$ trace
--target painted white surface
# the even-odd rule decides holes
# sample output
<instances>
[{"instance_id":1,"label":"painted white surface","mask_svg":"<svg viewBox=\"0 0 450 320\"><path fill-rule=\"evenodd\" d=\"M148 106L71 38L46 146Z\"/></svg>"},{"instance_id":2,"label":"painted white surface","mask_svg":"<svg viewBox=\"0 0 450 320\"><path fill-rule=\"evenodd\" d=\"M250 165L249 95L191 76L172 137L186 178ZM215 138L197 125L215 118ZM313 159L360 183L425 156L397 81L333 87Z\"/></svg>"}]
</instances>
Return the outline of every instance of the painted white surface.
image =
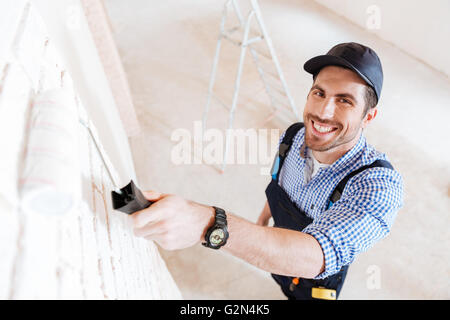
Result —
<instances>
[{"instance_id":1,"label":"painted white surface","mask_svg":"<svg viewBox=\"0 0 450 320\"><path fill-rule=\"evenodd\" d=\"M79 151L78 157L81 199L74 208L63 216L55 217L22 210L21 205L22 183L20 179L29 144L31 107L37 95L50 89L63 88L76 106L79 116L89 119L93 125L92 129L101 143L105 140L111 142L104 148L114 175L127 174L128 180L134 173L125 133L118 119L117 111L112 103L107 113L100 118L101 112L112 101L110 89L105 85L104 76L95 55L93 44L76 38L67 38L57 46L38 11L44 11L56 21L61 13L48 3L37 8L25 1L9 1L0 5L0 21L6 20L14 23L1 26L0 38L8 40L0 45L0 145L4 151L0 157L0 289L0 299L179 299L181 295L157 249L153 243L134 237L128 219L123 213L112 211L110 197L111 183L86 129L79 122L75 131ZM91 60L81 60L73 46L78 45L83 54L92 54ZM48 29L57 35L55 24L49 24ZM118 127L116 131L107 126L115 123ZM125 147L119 155L117 147ZM91 86L94 80L98 81L98 86ZM70 76L73 69L76 77ZM90 99L97 95L98 100ZM119 142L115 143L116 135Z\"/></svg>"},{"instance_id":2,"label":"painted white surface","mask_svg":"<svg viewBox=\"0 0 450 320\"><path fill-rule=\"evenodd\" d=\"M417 0L412 1L402 0L391 1L384 0L315 0L319 3L360 26L397 46L413 56L425 62L434 68L450 76L449 54L450 50L450 25L448 21L450 10L450 1L446 0L423 1ZM376 20L379 20L379 29L377 25Z\"/></svg>"},{"instance_id":3,"label":"painted white surface","mask_svg":"<svg viewBox=\"0 0 450 320\"><path fill-rule=\"evenodd\" d=\"M79 0L32 0L42 16L47 26L48 32L55 46L60 53L64 63L70 73L81 99L85 105L90 116L96 124L102 142L119 174L119 184L124 185L128 184L130 179L137 181L132 160L128 141L118 113L116 105L107 80L85 17L82 6Z\"/></svg>"}]
</instances>

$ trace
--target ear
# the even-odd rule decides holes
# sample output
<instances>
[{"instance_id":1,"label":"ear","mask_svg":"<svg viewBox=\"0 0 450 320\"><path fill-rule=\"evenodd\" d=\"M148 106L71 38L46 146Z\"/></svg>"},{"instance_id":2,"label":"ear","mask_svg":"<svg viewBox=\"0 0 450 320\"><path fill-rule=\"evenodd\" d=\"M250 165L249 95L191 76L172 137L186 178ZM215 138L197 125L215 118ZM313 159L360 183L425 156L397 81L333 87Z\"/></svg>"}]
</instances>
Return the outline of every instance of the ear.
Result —
<instances>
[{"instance_id":1,"label":"ear","mask_svg":"<svg viewBox=\"0 0 450 320\"><path fill-rule=\"evenodd\" d=\"M377 113L377 107L373 108L371 108L366 115L363 120L361 126L363 129L367 127L372 120L376 117Z\"/></svg>"}]
</instances>

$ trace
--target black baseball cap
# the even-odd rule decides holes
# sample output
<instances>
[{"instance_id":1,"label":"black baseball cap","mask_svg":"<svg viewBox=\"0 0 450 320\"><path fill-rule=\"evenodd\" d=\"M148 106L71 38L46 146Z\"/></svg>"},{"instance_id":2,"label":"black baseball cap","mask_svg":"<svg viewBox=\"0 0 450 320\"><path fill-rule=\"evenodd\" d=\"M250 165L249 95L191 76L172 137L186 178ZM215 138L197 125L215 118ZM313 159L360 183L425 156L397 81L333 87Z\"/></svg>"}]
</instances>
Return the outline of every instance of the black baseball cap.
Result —
<instances>
[{"instance_id":1,"label":"black baseball cap","mask_svg":"<svg viewBox=\"0 0 450 320\"><path fill-rule=\"evenodd\" d=\"M318 73L324 66L333 65L347 67L355 72L370 86L374 89L374 90L379 101L383 82L383 74L381 62L375 51L368 47L358 43L350 42L339 44L330 49L326 55L317 56L307 61L304 65L304 70L314 75Z\"/></svg>"}]
</instances>

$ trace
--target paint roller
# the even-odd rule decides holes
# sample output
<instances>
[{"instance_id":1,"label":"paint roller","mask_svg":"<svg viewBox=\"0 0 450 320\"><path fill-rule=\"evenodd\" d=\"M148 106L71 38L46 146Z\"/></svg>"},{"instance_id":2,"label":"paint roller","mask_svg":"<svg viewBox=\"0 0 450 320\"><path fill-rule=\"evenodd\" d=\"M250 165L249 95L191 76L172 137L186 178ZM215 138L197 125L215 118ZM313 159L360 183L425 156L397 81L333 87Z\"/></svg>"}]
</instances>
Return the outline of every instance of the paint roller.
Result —
<instances>
[{"instance_id":1,"label":"paint roller","mask_svg":"<svg viewBox=\"0 0 450 320\"><path fill-rule=\"evenodd\" d=\"M28 212L52 215L61 215L68 212L75 207L81 197L81 182L79 172L78 137L77 133L78 125L78 117L75 102L64 90L50 90L37 95L30 109L27 141L19 184L20 204L23 211Z\"/></svg>"},{"instance_id":2,"label":"paint roller","mask_svg":"<svg viewBox=\"0 0 450 320\"><path fill-rule=\"evenodd\" d=\"M124 188L118 188L115 180L106 161L105 156L87 121L81 118L78 113L73 96L63 89L54 89L41 94L36 98L31 110L28 142L21 181L21 205L24 211L56 215L64 214L74 208L80 198L80 185L78 145L77 135L78 123L80 123L87 129L114 188L111 193L113 209L129 214L149 207L152 203L145 198L142 193L132 180Z\"/></svg>"}]
</instances>

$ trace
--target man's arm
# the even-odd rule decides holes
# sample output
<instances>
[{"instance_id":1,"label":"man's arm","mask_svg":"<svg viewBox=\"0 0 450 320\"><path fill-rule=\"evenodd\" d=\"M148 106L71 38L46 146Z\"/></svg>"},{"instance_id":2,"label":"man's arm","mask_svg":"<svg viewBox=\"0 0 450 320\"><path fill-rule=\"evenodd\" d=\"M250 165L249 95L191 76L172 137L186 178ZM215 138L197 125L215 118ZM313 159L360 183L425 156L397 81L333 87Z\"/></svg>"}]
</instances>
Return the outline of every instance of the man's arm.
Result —
<instances>
[{"instance_id":1,"label":"man's arm","mask_svg":"<svg viewBox=\"0 0 450 320\"><path fill-rule=\"evenodd\" d=\"M272 217L268 201L267 202L266 200L265 205L256 223L257 225L266 226L267 226L270 219Z\"/></svg>"},{"instance_id":2,"label":"man's arm","mask_svg":"<svg viewBox=\"0 0 450 320\"><path fill-rule=\"evenodd\" d=\"M319 242L325 257L325 271L315 278L322 279L338 272L342 267L351 263L362 252L366 251L390 232L398 211L403 205L403 183L401 175L396 171L386 168L372 168L367 169L350 179L340 199L334 203L331 208L321 213L320 219L316 219L301 231L312 236Z\"/></svg>"},{"instance_id":3,"label":"man's arm","mask_svg":"<svg viewBox=\"0 0 450 320\"><path fill-rule=\"evenodd\" d=\"M323 271L325 263L321 247L317 241L313 236L298 231L257 225L232 214L227 214L229 238L223 249L257 267L261 269L272 273L290 276L296 276L306 278L313 278Z\"/></svg>"},{"instance_id":4,"label":"man's arm","mask_svg":"<svg viewBox=\"0 0 450 320\"><path fill-rule=\"evenodd\" d=\"M324 270L324 256L320 246L313 236L297 231L283 229L257 225L237 216L227 212L228 229L230 234L227 244L222 248L234 255L263 270L277 274L313 278ZM146 209L132 215L135 235L140 236L146 239L155 241L165 249L169 250L182 249L196 244L204 240L204 236L208 228L214 222L214 211L212 207L189 201L175 195L170 195L153 192L144 192L147 199L156 202Z\"/></svg>"}]
</instances>

